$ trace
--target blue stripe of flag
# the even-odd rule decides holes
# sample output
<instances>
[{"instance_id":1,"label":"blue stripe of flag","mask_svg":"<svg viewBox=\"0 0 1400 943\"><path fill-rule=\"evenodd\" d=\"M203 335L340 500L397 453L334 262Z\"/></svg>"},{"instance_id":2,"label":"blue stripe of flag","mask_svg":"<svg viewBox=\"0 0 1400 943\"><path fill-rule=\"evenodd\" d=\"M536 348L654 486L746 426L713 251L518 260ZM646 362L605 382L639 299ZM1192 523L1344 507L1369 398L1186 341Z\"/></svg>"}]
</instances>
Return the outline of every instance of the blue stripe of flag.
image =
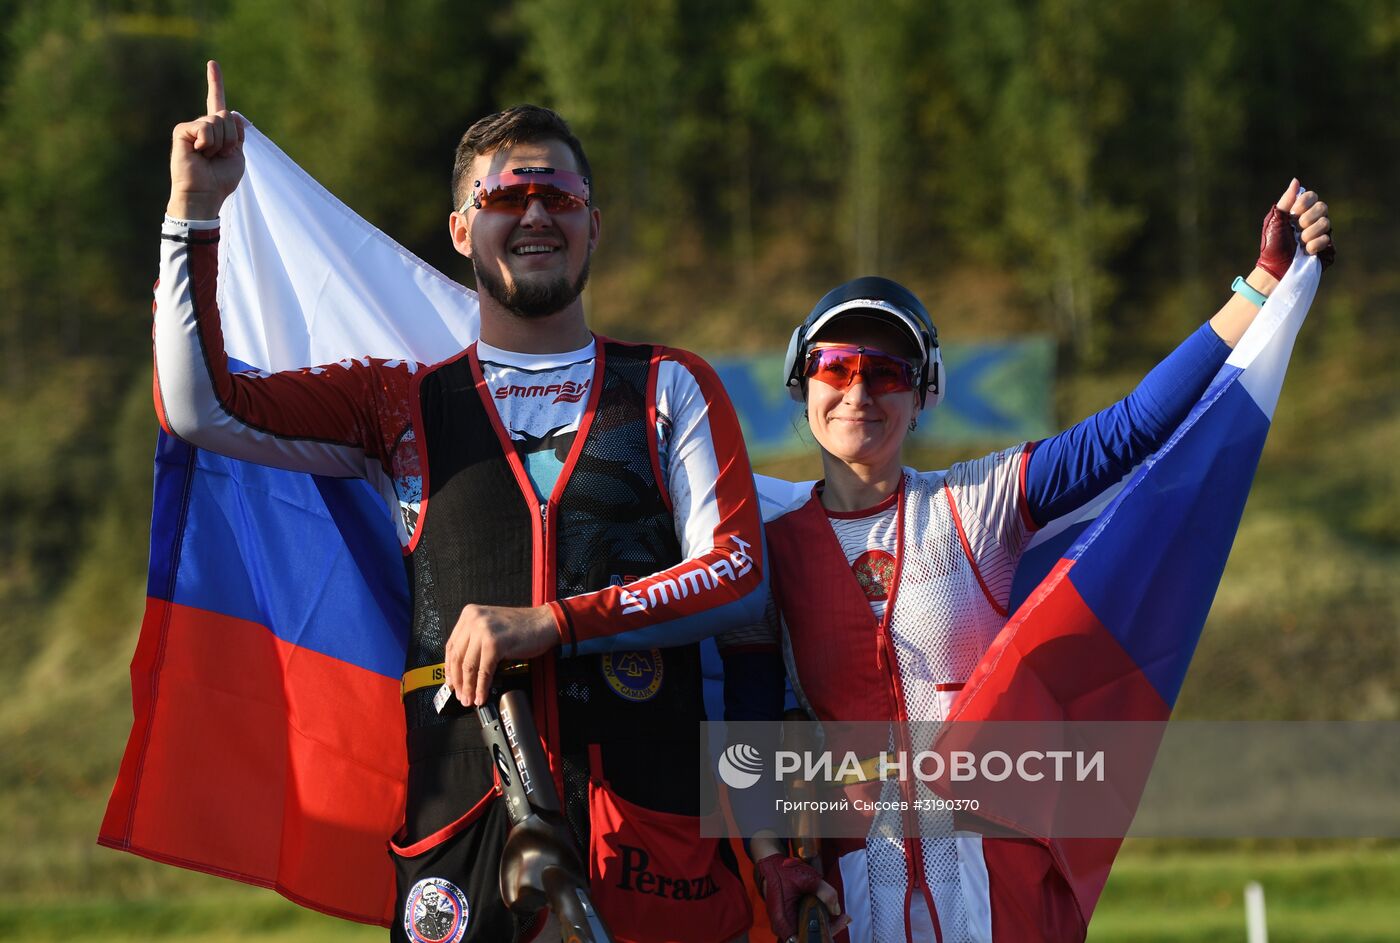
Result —
<instances>
[{"instance_id":1,"label":"blue stripe of flag","mask_svg":"<svg viewBox=\"0 0 1400 943\"><path fill-rule=\"evenodd\" d=\"M1067 554L1077 561L1069 577L1094 614L1128 652L1168 705L1174 704L1222 574L1270 424L1268 418L1237 379L1240 369L1226 366L1170 443L1157 453Z\"/></svg>"},{"instance_id":2,"label":"blue stripe of flag","mask_svg":"<svg viewBox=\"0 0 1400 943\"><path fill-rule=\"evenodd\" d=\"M397 679L405 663L409 615L407 582L398 543L382 500L364 481L331 479L273 469L192 449L164 435L159 449L153 531L161 532L159 543L169 548L185 503L178 553L178 574L171 588L169 555L160 549L154 536L149 592L159 598L264 625L285 641ZM194 468L185 485L188 463L178 459L194 451Z\"/></svg>"},{"instance_id":3,"label":"blue stripe of flag","mask_svg":"<svg viewBox=\"0 0 1400 943\"><path fill-rule=\"evenodd\" d=\"M1015 613L1087 528L1094 523L1094 518L1087 518L1066 527L1061 531L1027 549L1017 564L1010 593L1009 612Z\"/></svg>"}]
</instances>

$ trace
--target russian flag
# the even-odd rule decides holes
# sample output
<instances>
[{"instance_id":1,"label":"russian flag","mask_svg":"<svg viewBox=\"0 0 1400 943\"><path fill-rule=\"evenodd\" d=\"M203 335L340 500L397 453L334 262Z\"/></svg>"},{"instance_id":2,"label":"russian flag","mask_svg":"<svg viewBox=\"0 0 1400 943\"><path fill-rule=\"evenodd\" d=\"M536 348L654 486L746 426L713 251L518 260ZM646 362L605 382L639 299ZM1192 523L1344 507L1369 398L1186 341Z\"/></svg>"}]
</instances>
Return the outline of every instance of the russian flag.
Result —
<instances>
[{"instance_id":1,"label":"russian flag","mask_svg":"<svg viewBox=\"0 0 1400 943\"><path fill-rule=\"evenodd\" d=\"M1044 527L1021 560L1013 587L1013 616L982 659L950 714L950 721L1164 722L1171 714L1223 572L1271 421L1294 341L1318 287L1320 262L1298 251L1291 268L1192 411L1162 448L1096 501ZM1048 838L1042 835L1070 886L1085 922L1092 914L1122 839L1116 838ZM1130 820L1140 798L1141 782L1129 784L1118 795ZM1036 828L1022 822L1024 834L1036 835Z\"/></svg>"},{"instance_id":2,"label":"russian flag","mask_svg":"<svg viewBox=\"0 0 1400 943\"><path fill-rule=\"evenodd\" d=\"M353 920L383 923L392 909L392 871L384 842L401 821L406 763L399 685L406 643L407 591L392 532L376 497L359 482L328 480L269 469L212 455L160 433L147 607L131 671L135 722L98 842L166 862L272 887L298 903Z\"/></svg>"},{"instance_id":3,"label":"russian flag","mask_svg":"<svg viewBox=\"0 0 1400 943\"><path fill-rule=\"evenodd\" d=\"M232 460L193 447L161 433L157 450L147 607L131 669L134 724L99 837L100 844L270 888L303 905L348 919L388 925L395 894L387 841L401 823L407 765L400 689L409 625L409 595L399 542L385 500L364 481L323 478ZM250 126L245 179L223 210L220 300L227 351L242 366L274 371L331 362L362 354L432 363L454 354L474 338L479 324L475 295L436 272L350 211Z\"/></svg>"}]
</instances>

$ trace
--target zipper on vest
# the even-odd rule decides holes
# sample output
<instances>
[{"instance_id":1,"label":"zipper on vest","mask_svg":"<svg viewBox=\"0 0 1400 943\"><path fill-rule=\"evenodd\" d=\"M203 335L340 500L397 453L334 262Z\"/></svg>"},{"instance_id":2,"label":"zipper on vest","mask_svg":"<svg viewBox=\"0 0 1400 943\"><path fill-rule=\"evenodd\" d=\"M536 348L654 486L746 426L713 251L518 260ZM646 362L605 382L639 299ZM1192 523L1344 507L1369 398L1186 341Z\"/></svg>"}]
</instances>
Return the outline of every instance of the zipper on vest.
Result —
<instances>
[{"instance_id":1,"label":"zipper on vest","mask_svg":"<svg viewBox=\"0 0 1400 943\"><path fill-rule=\"evenodd\" d=\"M895 712L896 746L908 757L912 755L912 743L909 736L909 721L893 634L893 621L901 582L903 558L905 550L904 517L905 483L902 479L896 501L897 513L896 522L896 568L884 614L879 624L877 659L883 658L886 678ZM912 896L916 890L926 903L934 928L937 943L943 943L943 934L936 904L928 887L924 864L921 825L914 801L917 797L917 788L910 780L900 783L900 794L907 804L901 813L906 833L902 840L907 870L905 905L905 926L908 931Z\"/></svg>"},{"instance_id":2,"label":"zipper on vest","mask_svg":"<svg viewBox=\"0 0 1400 943\"><path fill-rule=\"evenodd\" d=\"M536 604L546 603L557 599L557 588L554 582L553 549L550 531L549 499L543 499L538 506L540 525L540 545L541 551L538 562L539 592Z\"/></svg>"},{"instance_id":3,"label":"zipper on vest","mask_svg":"<svg viewBox=\"0 0 1400 943\"><path fill-rule=\"evenodd\" d=\"M550 767L558 794L564 797L565 789L557 710L556 689L555 653L551 651L532 661L533 699L536 705L537 723L548 754ZM539 527L532 576L535 582L534 604L539 605L554 601L558 596L552 563L553 549L550 531L549 498L544 498L537 504Z\"/></svg>"},{"instance_id":4,"label":"zipper on vest","mask_svg":"<svg viewBox=\"0 0 1400 943\"><path fill-rule=\"evenodd\" d=\"M902 843L907 868L904 910L906 931L910 925L913 894L918 893L926 905L934 927L936 943L944 942L938 910L927 881L923 851L921 822L917 810L917 785L910 779L900 783L900 793L906 804L900 815L903 820L905 833ZM885 635L889 631L887 623L879 639L889 647L890 656L887 660L887 676L896 705L896 745L907 758L913 755L913 745L909 735L909 720L902 694L902 685L898 683L896 676L899 668L893 654L893 647Z\"/></svg>"}]
</instances>

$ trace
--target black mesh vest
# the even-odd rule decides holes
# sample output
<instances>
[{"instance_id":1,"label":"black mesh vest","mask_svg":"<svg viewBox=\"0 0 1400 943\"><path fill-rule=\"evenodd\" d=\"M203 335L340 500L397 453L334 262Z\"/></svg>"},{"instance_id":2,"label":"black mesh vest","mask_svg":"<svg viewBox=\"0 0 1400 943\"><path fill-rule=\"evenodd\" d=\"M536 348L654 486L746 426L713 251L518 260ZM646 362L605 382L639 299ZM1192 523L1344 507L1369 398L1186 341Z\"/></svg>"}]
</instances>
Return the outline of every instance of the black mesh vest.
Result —
<instances>
[{"instance_id":1,"label":"black mesh vest","mask_svg":"<svg viewBox=\"0 0 1400 943\"><path fill-rule=\"evenodd\" d=\"M579 429L584 438L557 503L547 509L548 547L534 548L542 522L519 485L491 419L495 406L479 394L468 355L433 369L420 383L421 424L427 459L422 531L406 561L413 602L412 632L406 669L442 662L446 640L465 604L528 606L534 602L533 583L547 559L555 577L543 598L561 598L601 589L617 578L643 576L676 564L682 559L673 521L651 463L647 392L653 347L598 341L603 364L592 419ZM661 682L653 694L637 701L621 695L606 677L627 655L567 657L570 652L553 653L559 736L568 804L575 807L587 779L589 745L598 744L608 777L620 795L652 808L694 814L699 773L698 722L704 719L698 645L644 653ZM462 714L455 704L440 716L431 705L434 688L422 688L404 698L409 733ZM536 718L548 709L535 691Z\"/></svg>"}]
</instances>

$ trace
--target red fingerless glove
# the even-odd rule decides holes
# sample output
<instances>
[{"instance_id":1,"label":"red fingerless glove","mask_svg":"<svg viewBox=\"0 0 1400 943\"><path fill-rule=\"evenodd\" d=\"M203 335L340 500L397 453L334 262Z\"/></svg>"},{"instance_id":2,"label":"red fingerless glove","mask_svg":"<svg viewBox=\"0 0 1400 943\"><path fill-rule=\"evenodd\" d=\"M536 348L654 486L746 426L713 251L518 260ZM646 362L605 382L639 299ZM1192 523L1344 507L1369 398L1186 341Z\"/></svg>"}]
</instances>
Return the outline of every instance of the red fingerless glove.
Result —
<instances>
[{"instance_id":1,"label":"red fingerless glove","mask_svg":"<svg viewBox=\"0 0 1400 943\"><path fill-rule=\"evenodd\" d=\"M1285 212L1274 205L1265 217L1261 235L1260 254L1255 266L1265 270L1275 278L1281 280L1292 264L1297 245L1297 240L1291 217Z\"/></svg>"},{"instance_id":2,"label":"red fingerless glove","mask_svg":"<svg viewBox=\"0 0 1400 943\"><path fill-rule=\"evenodd\" d=\"M755 867L759 876L771 927L778 938L784 940L796 934L797 913L800 900L804 895L814 893L822 883L822 876L802 859L775 853L756 862Z\"/></svg>"}]
</instances>

